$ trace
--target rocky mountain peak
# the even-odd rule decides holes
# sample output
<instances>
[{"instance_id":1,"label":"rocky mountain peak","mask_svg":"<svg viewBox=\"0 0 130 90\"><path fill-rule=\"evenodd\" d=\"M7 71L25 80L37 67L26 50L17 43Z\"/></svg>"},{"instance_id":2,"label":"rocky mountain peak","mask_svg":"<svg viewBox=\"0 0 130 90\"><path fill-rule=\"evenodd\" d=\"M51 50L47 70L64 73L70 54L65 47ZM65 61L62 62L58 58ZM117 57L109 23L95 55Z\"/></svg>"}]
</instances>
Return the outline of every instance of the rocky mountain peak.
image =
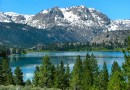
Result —
<instances>
[{"instance_id":1,"label":"rocky mountain peak","mask_svg":"<svg viewBox=\"0 0 130 90\"><path fill-rule=\"evenodd\" d=\"M1 29L0 38L2 43L10 44L15 45L15 44L19 46L26 46L31 47L29 46L34 46L40 43L41 44L59 43L72 42L80 42L84 43L89 42L95 43L100 43L103 41L108 41L108 43L111 39L114 41L118 40L121 41L129 35L124 35L129 33L128 32L130 28L130 20L112 20L107 16L101 12L97 10L92 8L87 8L86 6L80 5L82 6L76 6L65 8L54 7L54 8L43 10L40 12L34 15L29 15L19 14L12 12L5 12L7 13L0 12L0 25ZM6 34L11 33L8 35Z\"/></svg>"},{"instance_id":2,"label":"rocky mountain peak","mask_svg":"<svg viewBox=\"0 0 130 90\"><path fill-rule=\"evenodd\" d=\"M0 13L0 22L12 22L17 23L26 24L30 26L42 29L53 28L51 27L58 26L67 27L72 29L76 28L80 29L89 30L88 28L98 28L106 30L110 30L115 29L113 30L119 29L121 28L121 30L124 29L126 29L125 30L129 28L129 19L128 21L120 20L114 20L114 21L109 19L106 15L99 11L93 8L87 8L86 6L80 5L81 6L76 6L65 8L54 7L50 9L43 10L40 12L32 16L33 15L25 15L19 14L12 12ZM124 27L122 29L121 26L122 26Z\"/></svg>"}]
</instances>

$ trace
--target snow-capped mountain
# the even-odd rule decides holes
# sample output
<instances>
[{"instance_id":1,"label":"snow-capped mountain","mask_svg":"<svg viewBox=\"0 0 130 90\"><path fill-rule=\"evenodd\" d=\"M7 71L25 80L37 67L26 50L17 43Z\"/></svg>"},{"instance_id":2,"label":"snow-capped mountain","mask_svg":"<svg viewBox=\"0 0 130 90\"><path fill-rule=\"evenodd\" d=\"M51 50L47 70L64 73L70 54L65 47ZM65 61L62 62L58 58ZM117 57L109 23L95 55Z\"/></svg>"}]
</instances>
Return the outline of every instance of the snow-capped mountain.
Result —
<instances>
[{"instance_id":1,"label":"snow-capped mountain","mask_svg":"<svg viewBox=\"0 0 130 90\"><path fill-rule=\"evenodd\" d=\"M109 31L111 33L109 33L112 38L117 37L118 33L115 37L112 31L117 31L117 32L121 30L125 31L126 30L130 30L130 20L112 20L104 14L101 12L93 8L88 8L84 6L80 5L82 6L75 6L67 8L63 8L55 7L50 9L44 10L34 15L29 15L19 14L12 12L0 12L0 25L4 30L8 29L11 30L11 28L15 29L14 33L15 32L18 33L16 29L21 30L22 35L24 35L28 38L33 37L37 43L33 44L34 45L39 43L44 44L44 43L59 42L97 42L99 43L106 40L105 36L106 37ZM10 26L9 22L10 23L13 23L19 26L18 24L21 24L19 28L18 27ZM4 37L0 36L6 40L4 41L13 42L9 40L11 39L3 36ZM43 38L44 34L46 36L47 40L42 40L46 37ZM19 42L21 39L17 35L17 33L15 38L19 38ZM40 38L38 38L34 35L36 34ZM35 31L36 31L34 34L30 34ZM25 38L22 42L26 41L26 39ZM35 29L33 32L32 29L33 28ZM5 33L5 31L1 31L4 33ZM101 38L100 41L98 41L99 39L100 38ZM30 39L30 44L32 43ZM26 33L30 33L29 35ZM13 32L9 32L12 33L13 35ZM36 30L40 30L40 31L38 31ZM42 30L43 30L42 33L41 30ZM40 35L42 36L40 37L39 35ZM99 38L98 39L94 39L97 38ZM119 39L120 41L122 40L120 39ZM9 24L4 24L7 23ZM25 32L22 31L24 30Z\"/></svg>"},{"instance_id":2,"label":"snow-capped mountain","mask_svg":"<svg viewBox=\"0 0 130 90\"><path fill-rule=\"evenodd\" d=\"M0 22L13 22L23 24L27 24L27 25L41 29L45 29L50 28L56 26L61 26L68 27L72 29L76 27L83 29L93 28L107 30L111 31L116 30L128 30L130 27L130 20L111 20L104 14L99 11L94 9L95 8L88 8L82 5L80 6L75 6L67 8L63 8L55 7L50 9L44 10L34 15L27 15L19 14L12 12L0 13Z\"/></svg>"},{"instance_id":3,"label":"snow-capped mountain","mask_svg":"<svg viewBox=\"0 0 130 90\"><path fill-rule=\"evenodd\" d=\"M27 25L41 29L47 29L49 30L54 27L61 27L66 29L66 31L73 31L77 33L78 33L79 36L84 37L84 39L80 39L79 41L87 41L94 37L96 37L94 36L98 34L105 28L104 26L110 22L109 18L100 12L93 9L90 9L84 6L76 6L78 7L62 8L54 7L54 8L46 10L44 10L38 13L32 17L32 19L27 22ZM96 18L97 17L99 18Z\"/></svg>"},{"instance_id":4,"label":"snow-capped mountain","mask_svg":"<svg viewBox=\"0 0 130 90\"><path fill-rule=\"evenodd\" d=\"M112 21L111 22L109 26L108 24L108 29L109 31L122 30L130 30L130 20L114 20Z\"/></svg>"},{"instance_id":5,"label":"snow-capped mountain","mask_svg":"<svg viewBox=\"0 0 130 90\"><path fill-rule=\"evenodd\" d=\"M1 12L0 13L0 22L12 22L9 16Z\"/></svg>"},{"instance_id":6,"label":"snow-capped mountain","mask_svg":"<svg viewBox=\"0 0 130 90\"><path fill-rule=\"evenodd\" d=\"M19 14L12 12L6 12L4 13L0 12L0 22L12 22L16 23L25 24L31 19L33 15L27 15Z\"/></svg>"},{"instance_id":7,"label":"snow-capped mountain","mask_svg":"<svg viewBox=\"0 0 130 90\"><path fill-rule=\"evenodd\" d=\"M41 28L49 28L55 26L62 26L74 28L75 27L86 29L89 27L99 28L103 27L108 24L110 23L110 19L105 15L98 11L94 9L85 7L86 6L76 6L78 7L62 8L54 7L54 8L46 10L41 11L41 12L35 15L32 18L27 24L34 27Z\"/></svg>"}]
</instances>

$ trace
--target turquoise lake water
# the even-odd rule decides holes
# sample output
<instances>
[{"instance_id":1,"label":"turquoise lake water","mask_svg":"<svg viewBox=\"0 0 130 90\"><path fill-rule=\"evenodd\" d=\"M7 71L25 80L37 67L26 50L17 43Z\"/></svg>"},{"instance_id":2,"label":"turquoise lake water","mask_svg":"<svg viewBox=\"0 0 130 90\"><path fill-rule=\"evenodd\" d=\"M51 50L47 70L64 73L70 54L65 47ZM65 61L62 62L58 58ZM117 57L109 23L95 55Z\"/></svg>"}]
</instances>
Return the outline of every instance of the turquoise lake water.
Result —
<instances>
[{"instance_id":1,"label":"turquoise lake water","mask_svg":"<svg viewBox=\"0 0 130 90\"><path fill-rule=\"evenodd\" d=\"M50 56L50 59L52 63L56 65L57 64L59 64L61 60L63 61L65 65L68 63L69 63L71 71L73 68L73 66L76 60L77 55L80 55L83 61L85 57L85 56L87 53L91 54L93 53L97 58L96 57L99 66L101 70L103 63L104 62L108 63L107 64L107 66L110 73L111 69L111 66L113 62L113 61L117 61L120 66L121 66L124 61L124 56L122 52L105 52L107 51L103 52L92 51L90 52L84 52L86 51L79 52L75 51L77 52L34 52L23 55L11 55L10 58L10 64L13 71L14 71L14 70L16 66L20 66L23 72L24 78L24 80L31 79L32 79L34 71L36 66L40 66L42 62L43 57L46 55Z\"/></svg>"}]
</instances>

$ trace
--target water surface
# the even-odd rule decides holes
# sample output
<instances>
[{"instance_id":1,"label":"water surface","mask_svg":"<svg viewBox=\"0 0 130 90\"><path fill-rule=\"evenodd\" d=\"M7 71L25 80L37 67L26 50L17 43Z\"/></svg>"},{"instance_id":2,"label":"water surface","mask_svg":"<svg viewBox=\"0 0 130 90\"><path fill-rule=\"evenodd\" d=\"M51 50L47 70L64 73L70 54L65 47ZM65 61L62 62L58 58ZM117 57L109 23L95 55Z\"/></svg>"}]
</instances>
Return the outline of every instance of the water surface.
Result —
<instances>
[{"instance_id":1,"label":"water surface","mask_svg":"<svg viewBox=\"0 0 130 90\"><path fill-rule=\"evenodd\" d=\"M10 64L13 71L14 71L14 70L16 66L20 66L22 69L24 76L24 80L31 79L32 79L34 71L36 66L40 66L42 62L43 57L46 55L50 56L50 59L52 63L56 65L57 64L59 64L61 60L63 61L65 65L68 63L69 63L70 67L71 71L76 60L77 55L80 55L83 61L85 59L85 55L88 53L91 54L93 53L97 58L96 57L98 64L101 69L104 61L105 63L106 61L109 72L111 71L111 66L113 62L113 61L117 61L120 66L121 66L124 61L124 56L122 52L96 52L98 51L84 52L86 51L79 52L75 51L77 52L34 52L23 55L17 55L13 56L15 55L10 56Z\"/></svg>"}]
</instances>

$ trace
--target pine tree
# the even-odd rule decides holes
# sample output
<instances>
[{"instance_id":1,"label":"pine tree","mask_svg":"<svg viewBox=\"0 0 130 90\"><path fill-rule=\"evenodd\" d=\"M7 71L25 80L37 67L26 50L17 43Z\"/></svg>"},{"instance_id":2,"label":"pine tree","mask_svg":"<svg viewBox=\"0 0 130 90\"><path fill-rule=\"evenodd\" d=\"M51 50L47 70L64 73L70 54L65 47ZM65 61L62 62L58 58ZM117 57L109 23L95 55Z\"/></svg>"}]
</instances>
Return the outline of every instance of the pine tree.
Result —
<instances>
[{"instance_id":1,"label":"pine tree","mask_svg":"<svg viewBox=\"0 0 130 90\"><path fill-rule=\"evenodd\" d=\"M117 71L121 72L121 68L120 67L116 61L114 61L112 65L111 74L112 74Z\"/></svg>"},{"instance_id":2,"label":"pine tree","mask_svg":"<svg viewBox=\"0 0 130 90\"><path fill-rule=\"evenodd\" d=\"M54 86L55 88L59 88L60 86L60 81L59 83L60 79L59 72L60 74L59 70L60 72L60 67L58 63L54 74Z\"/></svg>"},{"instance_id":3,"label":"pine tree","mask_svg":"<svg viewBox=\"0 0 130 90\"><path fill-rule=\"evenodd\" d=\"M2 64L0 59L0 85L3 85L3 77L2 68Z\"/></svg>"},{"instance_id":4,"label":"pine tree","mask_svg":"<svg viewBox=\"0 0 130 90\"><path fill-rule=\"evenodd\" d=\"M14 79L11 69L9 69L7 73L7 82L6 80L7 85L14 85L15 83L14 84Z\"/></svg>"},{"instance_id":5,"label":"pine tree","mask_svg":"<svg viewBox=\"0 0 130 90\"><path fill-rule=\"evenodd\" d=\"M82 62L80 58L80 56L78 56L75 64L74 65L73 71L72 71L71 84L70 84L72 89L77 90L81 90L82 86L82 72L83 74L82 69Z\"/></svg>"},{"instance_id":6,"label":"pine tree","mask_svg":"<svg viewBox=\"0 0 130 90\"><path fill-rule=\"evenodd\" d=\"M104 61L103 68L100 73L98 79L99 84L98 87L99 85L99 90L107 90L107 89L109 78L108 70L105 62Z\"/></svg>"},{"instance_id":7,"label":"pine tree","mask_svg":"<svg viewBox=\"0 0 130 90\"><path fill-rule=\"evenodd\" d=\"M127 82L127 89L129 90L130 88L130 36L128 39L128 46L126 50L123 50L125 61L122 65L123 69Z\"/></svg>"},{"instance_id":8,"label":"pine tree","mask_svg":"<svg viewBox=\"0 0 130 90\"><path fill-rule=\"evenodd\" d=\"M92 77L93 78L92 83L94 86L98 86L98 80L97 76L99 75L99 69L97 61L95 58L96 57L92 54L90 57L90 62L89 60L90 64L90 69Z\"/></svg>"},{"instance_id":9,"label":"pine tree","mask_svg":"<svg viewBox=\"0 0 130 90\"><path fill-rule=\"evenodd\" d=\"M54 86L54 79L55 67L53 64L51 64L50 69L50 75L49 80L50 80L48 84L49 88Z\"/></svg>"},{"instance_id":10,"label":"pine tree","mask_svg":"<svg viewBox=\"0 0 130 90\"><path fill-rule=\"evenodd\" d=\"M41 71L37 72L38 77L37 75L38 79L37 77L38 83L37 81L38 85L38 86L43 87L44 87L44 84L43 79L44 81L43 76L44 78L43 71L43 65L42 67L41 65L39 70Z\"/></svg>"},{"instance_id":11,"label":"pine tree","mask_svg":"<svg viewBox=\"0 0 130 90\"><path fill-rule=\"evenodd\" d=\"M50 61L49 57L47 56L45 56L43 60L43 64L40 69L39 76L39 81L38 82L41 87L46 87L44 88L48 87L48 88L53 86L54 80L54 73L55 67L54 66Z\"/></svg>"},{"instance_id":12,"label":"pine tree","mask_svg":"<svg viewBox=\"0 0 130 90\"><path fill-rule=\"evenodd\" d=\"M26 86L30 86L31 84L31 83L30 79L28 79L25 84Z\"/></svg>"},{"instance_id":13,"label":"pine tree","mask_svg":"<svg viewBox=\"0 0 130 90\"><path fill-rule=\"evenodd\" d=\"M85 90L89 90L91 88L92 84L92 78L93 78L91 74L92 74L90 68L90 55L88 53L86 56L86 60L84 60L83 65L83 74L82 85L82 89Z\"/></svg>"},{"instance_id":14,"label":"pine tree","mask_svg":"<svg viewBox=\"0 0 130 90\"><path fill-rule=\"evenodd\" d=\"M65 89L65 71L64 64L61 60L59 71L59 78L60 76L59 80L60 86L59 88L63 90Z\"/></svg>"},{"instance_id":15,"label":"pine tree","mask_svg":"<svg viewBox=\"0 0 130 90\"><path fill-rule=\"evenodd\" d=\"M8 76L8 72L7 74L9 66L9 60L8 62L7 58L3 58L2 61L2 72L3 76L2 74L3 78L3 83L4 85L8 85L7 78L10 79L6 76Z\"/></svg>"},{"instance_id":16,"label":"pine tree","mask_svg":"<svg viewBox=\"0 0 130 90\"><path fill-rule=\"evenodd\" d=\"M104 90L108 89L107 88L109 79L109 75L107 67L106 62L104 62L103 67L103 74L104 82L104 86L103 84Z\"/></svg>"},{"instance_id":17,"label":"pine tree","mask_svg":"<svg viewBox=\"0 0 130 90\"><path fill-rule=\"evenodd\" d=\"M53 76L55 76L54 83L54 87L57 88L64 90L66 87L66 82L67 84L66 80L67 82L66 78L67 79L66 75L68 74L65 74L65 71L64 64L61 60L60 64L58 64L55 71L55 75Z\"/></svg>"},{"instance_id":18,"label":"pine tree","mask_svg":"<svg viewBox=\"0 0 130 90\"><path fill-rule=\"evenodd\" d=\"M127 90L125 88L125 84L123 80L122 79L122 75L119 71L115 71L112 75L108 84L108 90Z\"/></svg>"},{"instance_id":19,"label":"pine tree","mask_svg":"<svg viewBox=\"0 0 130 90\"><path fill-rule=\"evenodd\" d=\"M33 79L33 83L35 86L39 86L38 85L39 78L38 75L40 71L38 66L36 66L36 70L35 70Z\"/></svg>"},{"instance_id":20,"label":"pine tree","mask_svg":"<svg viewBox=\"0 0 130 90\"><path fill-rule=\"evenodd\" d=\"M1 62L2 65L1 66L2 78L3 82L2 80L3 84L4 85L13 85L14 83L14 81L12 71L10 67L8 57L7 59L7 54L4 52L2 52L2 58L3 58Z\"/></svg>"},{"instance_id":21,"label":"pine tree","mask_svg":"<svg viewBox=\"0 0 130 90\"><path fill-rule=\"evenodd\" d=\"M68 62L66 67L65 74L65 87L69 90L70 84L70 68Z\"/></svg>"},{"instance_id":22,"label":"pine tree","mask_svg":"<svg viewBox=\"0 0 130 90\"><path fill-rule=\"evenodd\" d=\"M19 68L21 67L16 67L16 69L14 71L15 84L18 85L24 86L22 85L24 85L23 78L23 74L21 69Z\"/></svg>"}]
</instances>

